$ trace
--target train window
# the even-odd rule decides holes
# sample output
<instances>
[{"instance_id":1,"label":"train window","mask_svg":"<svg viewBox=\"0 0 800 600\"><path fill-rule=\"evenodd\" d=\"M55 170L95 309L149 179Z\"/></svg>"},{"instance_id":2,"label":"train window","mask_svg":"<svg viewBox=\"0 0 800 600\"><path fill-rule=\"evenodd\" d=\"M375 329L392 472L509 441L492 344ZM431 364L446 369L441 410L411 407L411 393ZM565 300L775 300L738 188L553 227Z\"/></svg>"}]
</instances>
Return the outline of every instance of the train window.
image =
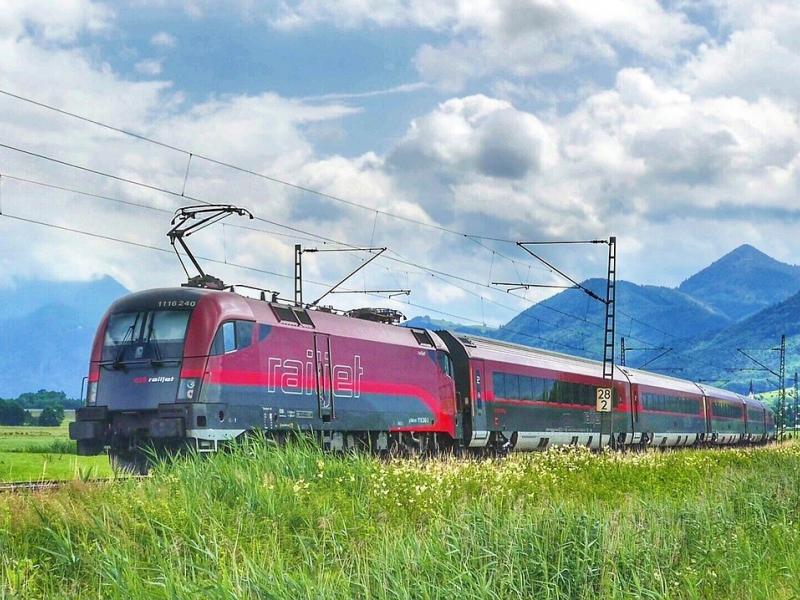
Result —
<instances>
[{"instance_id":1,"label":"train window","mask_svg":"<svg viewBox=\"0 0 800 600\"><path fill-rule=\"evenodd\" d=\"M146 330L145 341L149 341L154 339L158 342L178 342L184 339L190 314L188 311L155 311L151 314L149 323Z\"/></svg>"},{"instance_id":2,"label":"train window","mask_svg":"<svg viewBox=\"0 0 800 600\"><path fill-rule=\"evenodd\" d=\"M419 329L411 329L412 333L418 344L423 345L434 346L433 342L429 335L427 331Z\"/></svg>"},{"instance_id":3,"label":"train window","mask_svg":"<svg viewBox=\"0 0 800 600\"><path fill-rule=\"evenodd\" d=\"M546 398L544 386L544 380L541 378L531 378L532 388L532 399L538 401L545 400Z\"/></svg>"},{"instance_id":4,"label":"train window","mask_svg":"<svg viewBox=\"0 0 800 600\"><path fill-rule=\"evenodd\" d=\"M506 397L512 399L519 399L519 376L514 374L505 374L505 387Z\"/></svg>"},{"instance_id":5,"label":"train window","mask_svg":"<svg viewBox=\"0 0 800 600\"><path fill-rule=\"evenodd\" d=\"M554 380L546 379L542 379L543 389L542 400L547 401L553 401L554 397L554 387L556 382Z\"/></svg>"},{"instance_id":6,"label":"train window","mask_svg":"<svg viewBox=\"0 0 800 600\"><path fill-rule=\"evenodd\" d=\"M562 391L561 382L557 381L553 381L547 398L548 402L560 402L563 396Z\"/></svg>"},{"instance_id":7,"label":"train window","mask_svg":"<svg viewBox=\"0 0 800 600\"><path fill-rule=\"evenodd\" d=\"M646 410L669 412L684 414L698 414L700 411L700 405L698 400L692 398L645 392L642 395L642 406Z\"/></svg>"},{"instance_id":8,"label":"train window","mask_svg":"<svg viewBox=\"0 0 800 600\"><path fill-rule=\"evenodd\" d=\"M449 377L453 378L453 368L452 361L450 357L446 352L442 351L437 351L437 362L444 373Z\"/></svg>"},{"instance_id":9,"label":"train window","mask_svg":"<svg viewBox=\"0 0 800 600\"><path fill-rule=\"evenodd\" d=\"M712 404L712 411L714 416L721 417L742 419L742 406L740 405L722 401L714 401Z\"/></svg>"},{"instance_id":10,"label":"train window","mask_svg":"<svg viewBox=\"0 0 800 600\"><path fill-rule=\"evenodd\" d=\"M294 311L289 307L282 306L273 304L271 307L279 322L284 323L291 323L296 325L299 324L298 319Z\"/></svg>"},{"instance_id":11,"label":"train window","mask_svg":"<svg viewBox=\"0 0 800 600\"><path fill-rule=\"evenodd\" d=\"M104 346L116 346L125 343L130 343L139 337L136 331L137 325L141 323L142 319L142 313L118 313L112 315L109 319L105 335Z\"/></svg>"},{"instance_id":12,"label":"train window","mask_svg":"<svg viewBox=\"0 0 800 600\"><path fill-rule=\"evenodd\" d=\"M254 325L252 322L244 321L235 321L235 325L236 349L242 349L248 347L252 344L253 337Z\"/></svg>"},{"instance_id":13,"label":"train window","mask_svg":"<svg viewBox=\"0 0 800 600\"><path fill-rule=\"evenodd\" d=\"M580 392L580 404L586 406L590 406L595 405L596 399L596 389L592 386L585 385L581 385Z\"/></svg>"},{"instance_id":14,"label":"train window","mask_svg":"<svg viewBox=\"0 0 800 600\"><path fill-rule=\"evenodd\" d=\"M532 390L532 378L525 376L519 376L519 388L520 386L519 395L520 399L529 401L533 399Z\"/></svg>"},{"instance_id":15,"label":"train window","mask_svg":"<svg viewBox=\"0 0 800 600\"><path fill-rule=\"evenodd\" d=\"M493 389L495 397L499 397L503 398L507 397L505 390L505 378L503 373L499 372L493 372Z\"/></svg>"},{"instance_id":16,"label":"train window","mask_svg":"<svg viewBox=\"0 0 800 600\"><path fill-rule=\"evenodd\" d=\"M223 353L231 352L236 350L235 326L233 322L225 322L222 326Z\"/></svg>"},{"instance_id":17,"label":"train window","mask_svg":"<svg viewBox=\"0 0 800 600\"><path fill-rule=\"evenodd\" d=\"M210 354L215 355L225 354L249 347L253 341L254 323L247 321L227 321L222 324L217 331L211 345Z\"/></svg>"},{"instance_id":18,"label":"train window","mask_svg":"<svg viewBox=\"0 0 800 600\"><path fill-rule=\"evenodd\" d=\"M259 324L258 331L258 342L263 341L269 334L271 330L271 326L264 324Z\"/></svg>"},{"instance_id":19,"label":"train window","mask_svg":"<svg viewBox=\"0 0 800 600\"><path fill-rule=\"evenodd\" d=\"M499 398L550 402L582 406L594 406L596 395L596 387L589 385L500 372L494 372L492 382L495 397Z\"/></svg>"}]
</instances>

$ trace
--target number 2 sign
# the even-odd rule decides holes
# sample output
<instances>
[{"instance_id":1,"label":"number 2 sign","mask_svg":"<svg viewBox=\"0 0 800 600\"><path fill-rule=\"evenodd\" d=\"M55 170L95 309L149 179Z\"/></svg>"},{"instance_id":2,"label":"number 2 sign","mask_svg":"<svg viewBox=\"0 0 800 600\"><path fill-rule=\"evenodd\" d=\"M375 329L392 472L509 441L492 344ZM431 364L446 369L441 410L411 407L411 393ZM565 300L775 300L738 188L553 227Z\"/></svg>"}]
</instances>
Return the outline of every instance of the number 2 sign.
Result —
<instances>
[{"instance_id":1,"label":"number 2 sign","mask_svg":"<svg viewBox=\"0 0 800 600\"><path fill-rule=\"evenodd\" d=\"M612 388L597 388L596 393L596 412L611 412L612 406Z\"/></svg>"}]
</instances>

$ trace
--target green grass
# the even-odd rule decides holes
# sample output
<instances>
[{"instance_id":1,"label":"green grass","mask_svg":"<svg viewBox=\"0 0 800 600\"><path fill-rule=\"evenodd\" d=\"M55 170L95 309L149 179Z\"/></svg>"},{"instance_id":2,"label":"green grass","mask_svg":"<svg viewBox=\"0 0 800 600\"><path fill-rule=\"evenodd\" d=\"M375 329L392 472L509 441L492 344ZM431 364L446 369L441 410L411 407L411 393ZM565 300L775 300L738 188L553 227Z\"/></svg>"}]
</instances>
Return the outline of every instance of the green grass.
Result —
<instances>
[{"instance_id":1,"label":"green grass","mask_svg":"<svg viewBox=\"0 0 800 600\"><path fill-rule=\"evenodd\" d=\"M330 456L306 444L278 449L254 442L232 452L160 466L148 480L131 480L97 486L78 482L57 492L0 497L0 597L151 598L551 598L800 598L800 484L800 443L760 449L711 450L619 455L593 455L581 450L547 452L486 461L402 460L387 462L364 456Z\"/></svg>"},{"instance_id":2,"label":"green grass","mask_svg":"<svg viewBox=\"0 0 800 600\"><path fill-rule=\"evenodd\" d=\"M75 444L68 439L68 422L65 420L60 427L42 427L26 426L16 427L0 426L0 452L58 452L58 448L62 447L62 452L75 453Z\"/></svg>"},{"instance_id":3,"label":"green grass","mask_svg":"<svg viewBox=\"0 0 800 600\"><path fill-rule=\"evenodd\" d=\"M0 451L0 482L8 482L35 481L45 479L72 479L82 477L103 477L110 476L112 472L106 455L85 457L62 453L28 452L6 452Z\"/></svg>"},{"instance_id":4,"label":"green grass","mask_svg":"<svg viewBox=\"0 0 800 600\"><path fill-rule=\"evenodd\" d=\"M76 443L68 439L68 424L66 420L60 427L0 427L0 482L31 481L46 479L73 479L83 472L96 477L110 476L111 472L107 456L79 457L75 455Z\"/></svg>"}]
</instances>

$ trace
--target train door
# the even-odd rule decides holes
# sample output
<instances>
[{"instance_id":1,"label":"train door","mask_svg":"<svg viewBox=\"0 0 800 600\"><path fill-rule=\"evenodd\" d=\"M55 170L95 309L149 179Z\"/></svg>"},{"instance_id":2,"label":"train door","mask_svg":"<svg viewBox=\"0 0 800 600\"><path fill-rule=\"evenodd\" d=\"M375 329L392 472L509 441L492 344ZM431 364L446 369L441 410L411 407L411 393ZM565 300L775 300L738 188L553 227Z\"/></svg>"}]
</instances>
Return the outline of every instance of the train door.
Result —
<instances>
[{"instance_id":1,"label":"train door","mask_svg":"<svg viewBox=\"0 0 800 600\"><path fill-rule=\"evenodd\" d=\"M334 402L332 368L332 353L330 335L314 333L314 343L316 391L319 417L323 422L330 422L334 417Z\"/></svg>"},{"instance_id":2,"label":"train door","mask_svg":"<svg viewBox=\"0 0 800 600\"><path fill-rule=\"evenodd\" d=\"M485 447L489 440L489 431L486 401L485 403L486 374L485 363L481 360L472 360L470 369L471 383L471 403L470 408L471 434L469 440L469 447Z\"/></svg>"}]
</instances>

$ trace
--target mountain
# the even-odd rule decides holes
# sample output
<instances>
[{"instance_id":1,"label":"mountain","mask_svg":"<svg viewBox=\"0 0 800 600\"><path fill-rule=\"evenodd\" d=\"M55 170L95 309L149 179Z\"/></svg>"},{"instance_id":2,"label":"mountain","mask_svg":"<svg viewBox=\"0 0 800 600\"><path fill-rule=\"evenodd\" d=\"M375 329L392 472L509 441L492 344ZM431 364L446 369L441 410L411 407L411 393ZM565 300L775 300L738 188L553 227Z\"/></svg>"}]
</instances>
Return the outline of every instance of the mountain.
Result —
<instances>
[{"instance_id":1,"label":"mountain","mask_svg":"<svg viewBox=\"0 0 800 600\"><path fill-rule=\"evenodd\" d=\"M697 379L712 376L725 376L721 382L727 387L742 392L747 391L751 380L756 391L775 389L778 385L776 377L739 352L739 348L773 371L779 372L779 348L781 335L786 335L786 373L787 383L800 368L800 292L783 301L763 310L714 334L702 337L672 358L670 362L683 370L681 376ZM720 375L709 375L716 372Z\"/></svg>"},{"instance_id":2,"label":"mountain","mask_svg":"<svg viewBox=\"0 0 800 600\"><path fill-rule=\"evenodd\" d=\"M465 334L488 337L495 337L497 329L480 326L468 326L444 320L434 319L426 315L412 318L401 324L405 327L426 329L433 330L455 330Z\"/></svg>"},{"instance_id":3,"label":"mountain","mask_svg":"<svg viewBox=\"0 0 800 600\"><path fill-rule=\"evenodd\" d=\"M627 365L640 367L669 348L673 349L647 367L695 379L724 376L735 389L745 389L751 376L761 389L773 387L761 371L725 371L756 366L737 352L736 348L770 348L778 345L782 332L787 334L787 374L800 367L793 354L800 346L800 267L778 262L753 247L744 244L684 281L677 289L617 281L617 343L625 337ZM11 289L0 289L0 398L45 388L62 390L74 397L79 393L96 325L109 304L128 291L111 277L88 282L24 282ZM412 318L405 326L454 330L594 358L602 358L603 305L581 291L570 288L529 308L498 329L465 325L423 317ZM582 284L602 297L605 293L605 279L589 279ZM777 367L777 353L763 351L755 357Z\"/></svg>"},{"instance_id":4,"label":"mountain","mask_svg":"<svg viewBox=\"0 0 800 600\"><path fill-rule=\"evenodd\" d=\"M50 282L34 281L24 282L12 289L0 289L0 397L15 397L21 393L45 388L64 391L71 397L78 397L81 387L81 379L86 373L91 346L97 325L104 312L115 299L127 293L126 289L112 278L107 278L86 282Z\"/></svg>"},{"instance_id":5,"label":"mountain","mask_svg":"<svg viewBox=\"0 0 800 600\"><path fill-rule=\"evenodd\" d=\"M647 348L638 358L653 353L658 346L669 346L674 339L686 338L721 330L730 323L730 319L679 291L664 287L639 285L621 280L617 285L616 299L617 303L616 337L628 337L628 347ZM605 307L580 290L569 289L527 309L500 328L496 337L503 340L531 345L537 339L551 349L595 357L602 356L602 339ZM602 279L589 279L582 284L599 296L604 297L606 282Z\"/></svg>"},{"instance_id":6,"label":"mountain","mask_svg":"<svg viewBox=\"0 0 800 600\"><path fill-rule=\"evenodd\" d=\"M626 343L626 363L630 366L640 366L696 380L720 377L714 383L745 392L752 378L757 390L777 388L774 377L764 371L740 370L759 367L738 352L737 348L752 349L753 357L778 371L778 352L766 350L778 346L782 333L787 335L787 377L800 367L800 357L796 360L794 354L800 347L800 267L778 262L750 245L742 245L687 279L677 288L640 285L624 281L617 281L616 361L620 361L619 346L622 337ZM497 329L484 329L437 321L425 317L415 319L419 326L449 329L597 359L602 357L604 307L580 290L570 289L555 295L527 309ZM591 279L581 283L599 296L605 297L605 279Z\"/></svg>"},{"instance_id":7,"label":"mountain","mask_svg":"<svg viewBox=\"0 0 800 600\"><path fill-rule=\"evenodd\" d=\"M787 298L800 289L800 267L779 262L750 245L745 244L737 248L686 280L677 288L682 292L692 297L736 321L743 319Z\"/></svg>"}]
</instances>

